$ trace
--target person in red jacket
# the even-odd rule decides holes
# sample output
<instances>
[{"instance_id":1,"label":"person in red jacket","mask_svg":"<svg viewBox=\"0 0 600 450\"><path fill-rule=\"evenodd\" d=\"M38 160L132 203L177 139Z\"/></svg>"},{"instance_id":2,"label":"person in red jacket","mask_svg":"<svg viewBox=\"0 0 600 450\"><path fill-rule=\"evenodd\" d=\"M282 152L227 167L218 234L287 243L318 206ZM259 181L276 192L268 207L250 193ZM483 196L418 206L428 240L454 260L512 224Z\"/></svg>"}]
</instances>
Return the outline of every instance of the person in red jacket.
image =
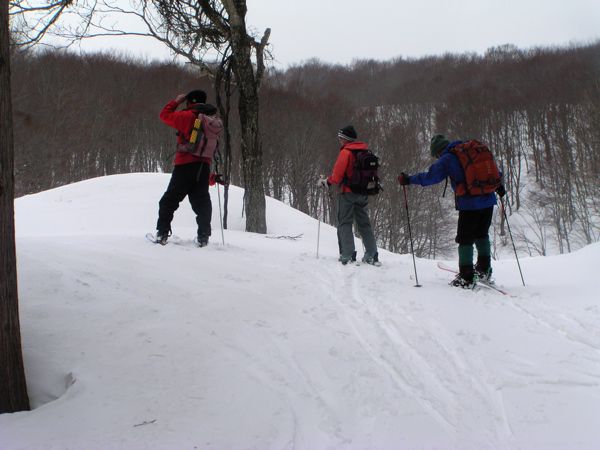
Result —
<instances>
[{"instance_id":1,"label":"person in red jacket","mask_svg":"<svg viewBox=\"0 0 600 450\"><path fill-rule=\"evenodd\" d=\"M200 116L204 127L208 124L215 127L215 136L219 134L222 124L216 115L217 108L206 103L206 93L201 90L194 90L186 94L181 94L167 104L160 113L160 118L164 123L177 130L177 140L178 144L174 162L174 167L170 181L166 191L159 202L156 242L165 245L171 233L171 224L174 213L178 208L181 201L187 196L193 210L196 215L197 228L197 242L200 247L207 246L211 230L212 205L209 191L210 169L215 148L214 144L209 155L202 154L198 156L185 149L190 141L196 118ZM177 111L178 107L186 101L184 109ZM218 174L214 179L218 182L223 182Z\"/></svg>"},{"instance_id":2,"label":"person in red jacket","mask_svg":"<svg viewBox=\"0 0 600 450\"><path fill-rule=\"evenodd\" d=\"M340 252L339 260L343 265L356 260L356 254L354 242L353 223L356 222L359 233L362 239L365 250L362 262L379 266L377 247L367 210L368 202L368 196L354 193L346 183L352 174L355 159L354 152L368 149L367 144L356 140L357 134L353 126L349 125L339 130L337 135L340 146L340 151L331 175L327 178L323 177L318 181L319 186L328 187L332 185L340 185L341 187L338 197L338 224L337 229Z\"/></svg>"}]
</instances>

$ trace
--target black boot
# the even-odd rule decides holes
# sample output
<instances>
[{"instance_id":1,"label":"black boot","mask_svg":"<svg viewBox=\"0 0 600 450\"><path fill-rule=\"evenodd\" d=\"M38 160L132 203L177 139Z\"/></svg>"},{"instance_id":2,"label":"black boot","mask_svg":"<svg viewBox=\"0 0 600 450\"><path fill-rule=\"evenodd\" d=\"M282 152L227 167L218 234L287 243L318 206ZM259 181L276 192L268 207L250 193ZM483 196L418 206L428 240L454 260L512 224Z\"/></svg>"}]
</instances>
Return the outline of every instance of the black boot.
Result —
<instances>
[{"instance_id":1,"label":"black boot","mask_svg":"<svg viewBox=\"0 0 600 450\"><path fill-rule=\"evenodd\" d=\"M162 245L166 245L167 242L170 235L171 235L171 231L169 230L158 230L156 236L156 242Z\"/></svg>"},{"instance_id":2,"label":"black boot","mask_svg":"<svg viewBox=\"0 0 600 450\"><path fill-rule=\"evenodd\" d=\"M490 281L492 275L491 260L491 256L479 256L478 254L477 263L474 270L478 280L485 281Z\"/></svg>"},{"instance_id":3,"label":"black boot","mask_svg":"<svg viewBox=\"0 0 600 450\"><path fill-rule=\"evenodd\" d=\"M208 245L209 237L205 235L198 235L197 240L197 246L200 247L205 247Z\"/></svg>"},{"instance_id":4,"label":"black boot","mask_svg":"<svg viewBox=\"0 0 600 450\"><path fill-rule=\"evenodd\" d=\"M459 272L455 278L450 284L456 287L460 287L464 289L471 289L475 286L474 277L474 270L472 265L468 266L459 266Z\"/></svg>"}]
</instances>

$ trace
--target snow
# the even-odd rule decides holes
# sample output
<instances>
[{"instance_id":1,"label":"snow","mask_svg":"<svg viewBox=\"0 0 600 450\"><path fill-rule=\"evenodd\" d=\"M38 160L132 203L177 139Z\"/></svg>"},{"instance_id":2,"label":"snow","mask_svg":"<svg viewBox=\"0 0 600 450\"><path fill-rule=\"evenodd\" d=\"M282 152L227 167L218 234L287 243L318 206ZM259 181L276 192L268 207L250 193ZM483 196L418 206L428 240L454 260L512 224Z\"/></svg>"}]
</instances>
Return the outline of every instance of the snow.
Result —
<instances>
[{"instance_id":1,"label":"snow","mask_svg":"<svg viewBox=\"0 0 600 450\"><path fill-rule=\"evenodd\" d=\"M318 221L271 199L267 199L268 236L243 232L242 189L231 187L229 226L221 243L217 190L213 187L213 234L209 247L198 249L192 243L196 223L189 204L183 202L172 225L181 242L163 247L151 244L143 236L154 229L158 201L170 178L164 174L130 174L93 179L16 200L16 217L23 353L33 411L0 415L0 449L430 449L591 449L600 446L600 284L597 267L600 256L600 243L568 255L520 259L527 286L523 287L514 257L494 262L496 280L511 296L485 290L474 292L447 287L451 274L436 268L436 261L416 259L420 288L415 287L412 256L380 252L383 267L339 265L335 228L321 224L319 254L316 258Z\"/></svg>"}]
</instances>

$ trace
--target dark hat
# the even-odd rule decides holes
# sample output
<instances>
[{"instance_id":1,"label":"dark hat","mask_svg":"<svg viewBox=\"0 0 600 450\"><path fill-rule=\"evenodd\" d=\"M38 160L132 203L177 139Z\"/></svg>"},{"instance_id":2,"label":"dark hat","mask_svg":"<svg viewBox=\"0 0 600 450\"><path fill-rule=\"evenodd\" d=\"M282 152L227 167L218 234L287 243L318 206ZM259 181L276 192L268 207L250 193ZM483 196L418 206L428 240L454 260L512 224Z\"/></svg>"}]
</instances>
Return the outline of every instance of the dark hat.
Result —
<instances>
[{"instance_id":1,"label":"dark hat","mask_svg":"<svg viewBox=\"0 0 600 450\"><path fill-rule=\"evenodd\" d=\"M186 95L186 100L190 103L206 103L206 100L207 96L205 92L201 90L193 90Z\"/></svg>"},{"instance_id":2,"label":"dark hat","mask_svg":"<svg viewBox=\"0 0 600 450\"><path fill-rule=\"evenodd\" d=\"M349 141L353 141L357 138L357 134L356 131L352 125L349 125L340 129L338 132L337 136L341 138Z\"/></svg>"},{"instance_id":3,"label":"dark hat","mask_svg":"<svg viewBox=\"0 0 600 450\"><path fill-rule=\"evenodd\" d=\"M445 136L441 134L437 134L431 138L430 147L430 152L433 157L438 157L441 153L448 145L450 142Z\"/></svg>"}]
</instances>

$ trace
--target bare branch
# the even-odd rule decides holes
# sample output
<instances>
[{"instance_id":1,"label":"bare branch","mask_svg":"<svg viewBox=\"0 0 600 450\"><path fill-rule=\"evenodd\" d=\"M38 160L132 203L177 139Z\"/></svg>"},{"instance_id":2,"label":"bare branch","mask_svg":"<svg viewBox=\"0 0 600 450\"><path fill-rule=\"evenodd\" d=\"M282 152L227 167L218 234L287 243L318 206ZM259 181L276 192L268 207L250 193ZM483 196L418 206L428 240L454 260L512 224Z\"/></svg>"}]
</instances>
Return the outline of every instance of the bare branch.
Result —
<instances>
[{"instance_id":1,"label":"bare branch","mask_svg":"<svg viewBox=\"0 0 600 450\"><path fill-rule=\"evenodd\" d=\"M271 31L268 27L265 31L263 36L259 44L255 46L256 51L257 63L257 71L256 76L259 87L260 86L264 73L265 68L264 59L265 47L267 46Z\"/></svg>"},{"instance_id":2,"label":"bare branch","mask_svg":"<svg viewBox=\"0 0 600 450\"><path fill-rule=\"evenodd\" d=\"M26 48L40 42L44 37L57 22L59 18L69 6L73 6L73 0L62 0L56 1L43 5L34 5L21 0L9 2L9 15L15 18L20 18L21 27L22 29L15 33L16 37L21 35L22 39L16 39L16 45Z\"/></svg>"}]
</instances>

